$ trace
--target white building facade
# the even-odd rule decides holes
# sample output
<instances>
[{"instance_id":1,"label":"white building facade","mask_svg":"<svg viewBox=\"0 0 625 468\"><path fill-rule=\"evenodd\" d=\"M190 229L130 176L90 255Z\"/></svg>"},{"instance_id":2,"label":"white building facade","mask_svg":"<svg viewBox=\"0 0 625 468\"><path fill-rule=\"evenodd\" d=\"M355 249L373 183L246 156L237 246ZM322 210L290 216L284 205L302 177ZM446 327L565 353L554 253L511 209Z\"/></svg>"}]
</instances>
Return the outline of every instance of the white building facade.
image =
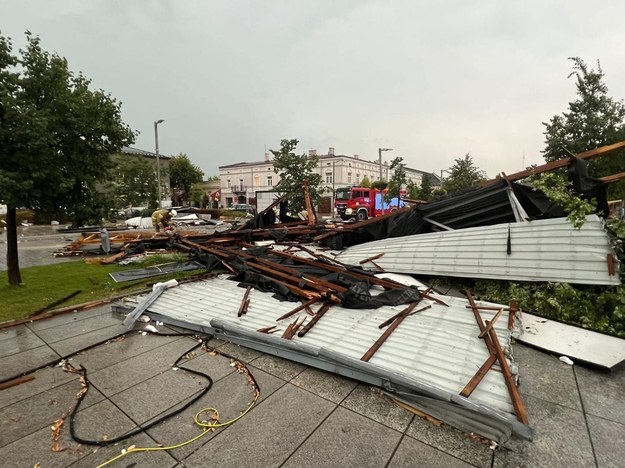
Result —
<instances>
[{"instance_id":1,"label":"white building facade","mask_svg":"<svg viewBox=\"0 0 625 468\"><path fill-rule=\"evenodd\" d=\"M274 172L273 163L269 155L265 155L265 160L257 162L244 162L219 167L221 197L223 208L238 203L254 203L257 191L273 191L280 180L279 175ZM368 178L370 182L380 180L380 166L379 161L370 161L362 159L357 155L351 156L334 154L334 148L330 147L327 154L319 155L316 150L309 150L309 156L315 156L320 160L316 172L320 175L329 197L336 188L360 185L363 179ZM429 176L433 186L440 186L440 178L434 174L406 167L405 168L407 180L419 186L425 174ZM382 162L382 179L388 180L392 173L386 160Z\"/></svg>"}]
</instances>

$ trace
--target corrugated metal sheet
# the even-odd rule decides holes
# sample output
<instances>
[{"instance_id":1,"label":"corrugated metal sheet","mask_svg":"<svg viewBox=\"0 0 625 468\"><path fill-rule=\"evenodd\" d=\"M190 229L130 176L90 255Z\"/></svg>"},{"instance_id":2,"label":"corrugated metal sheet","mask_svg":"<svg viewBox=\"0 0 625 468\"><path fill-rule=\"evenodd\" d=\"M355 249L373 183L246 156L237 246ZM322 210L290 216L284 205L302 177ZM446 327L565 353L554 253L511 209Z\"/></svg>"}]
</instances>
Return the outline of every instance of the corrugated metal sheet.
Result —
<instances>
[{"instance_id":1,"label":"corrugated metal sheet","mask_svg":"<svg viewBox=\"0 0 625 468\"><path fill-rule=\"evenodd\" d=\"M416 388L431 388L434 393L446 395L443 400L452 401L452 396L457 396L489 356L485 343L478 337L479 329L466 299L437 295L450 306L448 307L424 299L419 306L432 305L430 309L406 318L391 335L368 363L359 360L383 333L377 326L407 306L385 306L377 309L357 310L333 306L303 338L295 337L290 341L279 338L283 331L269 337L255 330L277 324L284 331L289 323L307 315L304 311L276 324L276 318L296 307L298 303L278 301L269 294L254 290L249 294L250 302L247 313L239 318L237 313L246 289L237 287L237 283L223 278L217 278L182 285L167 290L148 307L148 312L171 318L177 322L209 327L218 321L221 325L228 323L257 335L259 339L280 342L287 346L297 345L312 356L339 356L340 360L357 363L359 368L382 375L397 375ZM510 397L501 373L490 371L468 400L514 420ZM495 328L502 347L510 354L510 332L507 328L507 312L496 323ZM483 311L484 320L490 320L495 313Z\"/></svg>"},{"instance_id":2,"label":"corrugated metal sheet","mask_svg":"<svg viewBox=\"0 0 625 468\"><path fill-rule=\"evenodd\" d=\"M619 274L609 275L607 256L613 254L602 220L595 215L589 216L581 229L577 230L564 218L489 226L415 235L376 241L350 247L340 254L336 259L346 264L355 265L380 253L385 254L373 261L385 271L400 273L527 281L548 281L584 284L620 285ZM373 263L367 261L361 266L373 270L377 269Z\"/></svg>"}]
</instances>

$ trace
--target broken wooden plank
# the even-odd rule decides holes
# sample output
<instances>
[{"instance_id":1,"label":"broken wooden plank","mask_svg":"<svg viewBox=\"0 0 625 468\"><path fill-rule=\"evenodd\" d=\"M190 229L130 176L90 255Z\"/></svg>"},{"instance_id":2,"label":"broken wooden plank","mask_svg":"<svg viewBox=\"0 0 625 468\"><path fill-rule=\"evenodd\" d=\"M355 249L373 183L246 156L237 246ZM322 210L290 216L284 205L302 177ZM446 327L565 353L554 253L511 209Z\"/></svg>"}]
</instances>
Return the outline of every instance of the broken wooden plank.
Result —
<instances>
[{"instance_id":1,"label":"broken wooden plank","mask_svg":"<svg viewBox=\"0 0 625 468\"><path fill-rule=\"evenodd\" d=\"M300 338L306 335L310 330L321 318L324 314L328 311L332 304L326 301L322 306L316 313L315 315L298 334Z\"/></svg>"},{"instance_id":2,"label":"broken wooden plank","mask_svg":"<svg viewBox=\"0 0 625 468\"><path fill-rule=\"evenodd\" d=\"M504 311L504 308L500 308L490 321L486 321L486 326L484 330L478 335L479 338L483 338L495 324L496 320L497 321Z\"/></svg>"},{"instance_id":3,"label":"broken wooden plank","mask_svg":"<svg viewBox=\"0 0 625 468\"><path fill-rule=\"evenodd\" d=\"M419 301L415 301L402 311L400 313L393 321L390 325L384 332L369 349L361 358L362 361L368 362L371 358L399 325L414 309L419 303Z\"/></svg>"},{"instance_id":4,"label":"broken wooden plank","mask_svg":"<svg viewBox=\"0 0 625 468\"><path fill-rule=\"evenodd\" d=\"M242 301L238 311L237 316L240 317L247 312L247 311L249 304L249 297L250 293L253 288L250 286L248 286L244 295L242 299Z\"/></svg>"},{"instance_id":5,"label":"broken wooden plank","mask_svg":"<svg viewBox=\"0 0 625 468\"><path fill-rule=\"evenodd\" d=\"M460 393L461 396L468 398L472 393L489 371L497 360L497 356L495 354L491 354L480 368L463 389Z\"/></svg>"},{"instance_id":6,"label":"broken wooden plank","mask_svg":"<svg viewBox=\"0 0 625 468\"><path fill-rule=\"evenodd\" d=\"M489 329L489 335L494 346L496 356L504 376L504 380L508 389L516 415L518 420L524 424L528 425L528 417L519 392L514 380L513 376L502 348L498 340L496 332L494 328Z\"/></svg>"},{"instance_id":7,"label":"broken wooden plank","mask_svg":"<svg viewBox=\"0 0 625 468\"><path fill-rule=\"evenodd\" d=\"M384 254L384 252L383 252L381 253L380 253L365 259L360 261L359 264L363 264L369 262L373 263L373 260L375 260L382 257Z\"/></svg>"},{"instance_id":8,"label":"broken wooden plank","mask_svg":"<svg viewBox=\"0 0 625 468\"><path fill-rule=\"evenodd\" d=\"M17 378L1 383L0 384L0 391L16 386L20 385L27 382L34 380L36 378L32 375L28 375L24 376L18 377Z\"/></svg>"},{"instance_id":9,"label":"broken wooden plank","mask_svg":"<svg viewBox=\"0 0 625 468\"><path fill-rule=\"evenodd\" d=\"M304 309L319 301L316 297L305 302L301 305L288 312L276 319L276 321L280 321L292 316Z\"/></svg>"},{"instance_id":10,"label":"broken wooden plank","mask_svg":"<svg viewBox=\"0 0 625 468\"><path fill-rule=\"evenodd\" d=\"M519 180L538 174L569 166L573 158L564 158L559 160L554 161L535 167L512 174L507 177L509 181L513 182ZM612 154L625 148L625 141L613 144L604 146L595 149L575 154L575 158L580 159L591 159ZM497 178L488 180L482 183L482 187L487 187L492 185L501 179Z\"/></svg>"}]
</instances>

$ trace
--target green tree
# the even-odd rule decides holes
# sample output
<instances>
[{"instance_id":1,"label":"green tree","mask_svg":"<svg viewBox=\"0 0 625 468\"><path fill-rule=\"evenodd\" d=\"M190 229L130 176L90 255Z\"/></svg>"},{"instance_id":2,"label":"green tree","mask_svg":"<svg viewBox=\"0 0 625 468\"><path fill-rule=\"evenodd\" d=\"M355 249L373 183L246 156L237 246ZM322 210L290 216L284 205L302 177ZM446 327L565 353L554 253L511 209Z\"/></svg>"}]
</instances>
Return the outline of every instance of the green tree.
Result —
<instances>
[{"instance_id":1,"label":"green tree","mask_svg":"<svg viewBox=\"0 0 625 468\"><path fill-rule=\"evenodd\" d=\"M204 194L204 189L203 184L200 182L192 185L190 194L190 198L194 204L194 206L201 207L203 202Z\"/></svg>"},{"instance_id":2,"label":"green tree","mask_svg":"<svg viewBox=\"0 0 625 468\"><path fill-rule=\"evenodd\" d=\"M149 162L141 158L137 158L126 155L122 155L115 158L117 163L110 172L111 182L116 207L135 206L147 205L151 208L158 206L157 195L157 181L154 169Z\"/></svg>"},{"instance_id":3,"label":"green tree","mask_svg":"<svg viewBox=\"0 0 625 468\"><path fill-rule=\"evenodd\" d=\"M373 181L371 184L371 188L373 188L379 190L383 190L387 188L388 184L388 182L387 181L383 181L377 180L378 181Z\"/></svg>"},{"instance_id":4,"label":"green tree","mask_svg":"<svg viewBox=\"0 0 625 468\"><path fill-rule=\"evenodd\" d=\"M570 156L568 152L577 153L593 149L597 147L625 140L625 106L622 101L617 101L608 96L608 89L604 82L604 74L598 61L596 70L588 67L584 61L578 57L570 57L573 64L573 70L568 78L574 77L575 81L577 98L568 104L568 110L560 115L553 116L547 124L543 122L546 148L542 151L546 160L551 161ZM625 151L609 157L599 158L589 162L589 172L591 176L600 177L625 171ZM625 183L620 182L610 187L611 197L625 197Z\"/></svg>"},{"instance_id":5,"label":"green tree","mask_svg":"<svg viewBox=\"0 0 625 468\"><path fill-rule=\"evenodd\" d=\"M122 146L132 144L135 134L121 121L121 104L102 90L90 90L90 80L80 73L76 75L70 71L66 60L55 53L46 52L41 48L39 38L27 32L27 46L14 56L10 39L0 35L0 201L8 205L7 222L7 262L9 285L21 284L17 246L16 207L25 207L33 209L43 216L71 216L77 226L88 220L101 220L109 206L107 198L98 190L112 165L111 154L120 152Z\"/></svg>"},{"instance_id":6,"label":"green tree","mask_svg":"<svg viewBox=\"0 0 625 468\"><path fill-rule=\"evenodd\" d=\"M419 188L419 199L426 201L432 197L433 189L431 177L429 174L423 174L420 187Z\"/></svg>"},{"instance_id":7,"label":"green tree","mask_svg":"<svg viewBox=\"0 0 625 468\"><path fill-rule=\"evenodd\" d=\"M420 190L418 186L411 180L409 180L407 184L406 191L407 189L407 196L408 198L413 200L420 199Z\"/></svg>"},{"instance_id":8,"label":"green tree","mask_svg":"<svg viewBox=\"0 0 625 468\"><path fill-rule=\"evenodd\" d=\"M371 183L370 179L366 176L364 176L360 184L361 187L371 188Z\"/></svg>"},{"instance_id":9,"label":"green tree","mask_svg":"<svg viewBox=\"0 0 625 468\"><path fill-rule=\"evenodd\" d=\"M402 188L406 183L407 180L405 168L402 157L395 157L391 163L390 168L393 172L388 184L388 190L385 196L386 201L389 202L394 198L398 198L397 204L399 208L399 198Z\"/></svg>"},{"instance_id":10,"label":"green tree","mask_svg":"<svg viewBox=\"0 0 625 468\"><path fill-rule=\"evenodd\" d=\"M469 188L478 186L482 181L486 180L485 172L476 167L469 152L462 158L457 158L452 166L448 169L449 175L443 182L442 187L449 196L453 196Z\"/></svg>"},{"instance_id":11,"label":"green tree","mask_svg":"<svg viewBox=\"0 0 625 468\"><path fill-rule=\"evenodd\" d=\"M288 140L282 139L280 150L270 150L274 157L273 162L274 172L280 175L280 180L276 187L278 191L286 196L289 203L289 208L292 213L299 212L306 207L303 191L304 184L307 185L312 205L318 205L320 197L322 177L315 172L319 164L318 157L304 154L300 155L296 155L294 151L299 143L297 139Z\"/></svg>"},{"instance_id":12,"label":"green tree","mask_svg":"<svg viewBox=\"0 0 625 468\"><path fill-rule=\"evenodd\" d=\"M178 189L179 191L183 191L187 198L190 198L193 184L202 182L203 178L203 173L198 166L192 164L190 160L186 154L180 153L180 154L172 157L169 163L169 170L170 184L173 189Z\"/></svg>"}]
</instances>

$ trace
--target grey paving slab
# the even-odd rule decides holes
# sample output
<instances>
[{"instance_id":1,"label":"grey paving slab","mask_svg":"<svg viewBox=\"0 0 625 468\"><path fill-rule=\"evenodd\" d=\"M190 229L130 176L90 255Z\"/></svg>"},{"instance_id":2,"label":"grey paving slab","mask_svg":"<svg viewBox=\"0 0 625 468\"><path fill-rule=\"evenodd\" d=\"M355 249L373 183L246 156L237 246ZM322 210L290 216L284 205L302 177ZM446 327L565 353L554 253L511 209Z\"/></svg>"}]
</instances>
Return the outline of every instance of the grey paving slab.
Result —
<instances>
[{"instance_id":1,"label":"grey paving slab","mask_svg":"<svg viewBox=\"0 0 625 468\"><path fill-rule=\"evenodd\" d=\"M51 426L56 419L60 418L75 405L77 392L81 390L82 386L78 380L74 380L15 403L0 410L0 424L2 424L2 431L0 431L0 447L15 441L42 428ZM81 408L86 408L104 399L103 395L91 387L81 403Z\"/></svg>"},{"instance_id":2,"label":"grey paving slab","mask_svg":"<svg viewBox=\"0 0 625 468\"><path fill-rule=\"evenodd\" d=\"M245 376L237 372L229 375L220 380L216 381L207 395L184 411L149 430L150 437L162 444L170 445L191 439L202 431L194 422L194 415L203 408L212 407L218 409L221 422L225 422L238 416L247 408L253 397L252 387ZM259 370L253 370L253 374L260 388L260 394L257 404L263 401L271 395L286 382ZM172 455L178 460L182 460L209 441L213 436L230 429L227 427L217 428L215 432L208 431L202 438L191 444L171 451ZM243 417L246 419L255 419L254 407L249 413ZM235 421L235 425L241 423Z\"/></svg>"},{"instance_id":3,"label":"grey paving slab","mask_svg":"<svg viewBox=\"0 0 625 468\"><path fill-rule=\"evenodd\" d=\"M58 354L53 351L49 346L42 346L8 356L0 359L0 380L5 379L47 363L59 358Z\"/></svg>"},{"instance_id":4,"label":"grey paving slab","mask_svg":"<svg viewBox=\"0 0 625 468\"><path fill-rule=\"evenodd\" d=\"M121 324L120 319L109 314L101 314L83 320L71 321L37 331L38 336L47 343L50 344L93 331Z\"/></svg>"},{"instance_id":5,"label":"grey paving slab","mask_svg":"<svg viewBox=\"0 0 625 468\"><path fill-rule=\"evenodd\" d=\"M311 435L292 455L283 466L288 467L352 467L374 466L383 467L392 455L400 439L402 434L342 407L338 407Z\"/></svg>"},{"instance_id":6,"label":"grey paving slab","mask_svg":"<svg viewBox=\"0 0 625 468\"><path fill-rule=\"evenodd\" d=\"M262 353L258 351L242 346L237 345L232 343L227 343L219 347L220 351L228 354L244 362L248 363L262 355Z\"/></svg>"},{"instance_id":7,"label":"grey paving slab","mask_svg":"<svg viewBox=\"0 0 625 468\"><path fill-rule=\"evenodd\" d=\"M50 427L46 427L1 448L0 449L0 460L7 460L7 466L16 467L33 467L37 465L54 468L59 467L65 467L92 452L93 448L87 447L74 442L64 442L62 446L63 450L56 452L52 452L52 439Z\"/></svg>"},{"instance_id":8,"label":"grey paving slab","mask_svg":"<svg viewBox=\"0 0 625 468\"><path fill-rule=\"evenodd\" d=\"M252 361L252 365L273 375L284 380L289 381L301 373L307 366L275 356L265 354Z\"/></svg>"},{"instance_id":9,"label":"grey paving slab","mask_svg":"<svg viewBox=\"0 0 625 468\"><path fill-rule=\"evenodd\" d=\"M291 380L294 385L312 392L321 397L338 404L358 385L357 381L314 368L308 368Z\"/></svg>"},{"instance_id":10,"label":"grey paving slab","mask_svg":"<svg viewBox=\"0 0 625 468\"><path fill-rule=\"evenodd\" d=\"M597 461L598 467L615 467L625 465L625 428L624 424L611 421L591 415L587 415L587 421Z\"/></svg>"},{"instance_id":11,"label":"grey paving slab","mask_svg":"<svg viewBox=\"0 0 625 468\"><path fill-rule=\"evenodd\" d=\"M92 468L100 465L120 454L122 448L126 449L134 445L136 448L158 448L157 443L145 434L139 434L116 446L103 447L92 451L86 456L78 460L70 466L73 468ZM176 466L176 460L165 450L160 450L156 451L146 451L130 453L107 466L115 467L138 468L167 468Z\"/></svg>"},{"instance_id":12,"label":"grey paving slab","mask_svg":"<svg viewBox=\"0 0 625 468\"><path fill-rule=\"evenodd\" d=\"M0 391L0 408L4 407L38 394L65 383L69 381L78 379L77 375L64 372L59 367L51 367L42 369L30 375L35 379L19 385Z\"/></svg>"},{"instance_id":13,"label":"grey paving slab","mask_svg":"<svg viewBox=\"0 0 625 468\"><path fill-rule=\"evenodd\" d=\"M21 335L30 333L30 329L26 325L22 324L11 327L0 329L0 343L5 340L9 339L13 339Z\"/></svg>"},{"instance_id":14,"label":"grey paving slab","mask_svg":"<svg viewBox=\"0 0 625 468\"><path fill-rule=\"evenodd\" d=\"M89 377L94 386L108 397L112 396L146 380L169 369L179 356L193 347L195 343L191 338L180 338L172 342L166 343L159 347L122 361L95 372L91 371ZM139 335L131 339L137 340L156 341L162 339L155 337L150 338ZM76 361L91 369L88 365L82 362L82 356L78 356ZM155 398L159 395L151 395Z\"/></svg>"},{"instance_id":15,"label":"grey paving slab","mask_svg":"<svg viewBox=\"0 0 625 468\"><path fill-rule=\"evenodd\" d=\"M111 397L112 401L137 423L141 424L192 396L207 386L207 380L182 370L175 371L170 368L159 374Z\"/></svg>"},{"instance_id":16,"label":"grey paving slab","mask_svg":"<svg viewBox=\"0 0 625 468\"><path fill-rule=\"evenodd\" d=\"M341 404L341 405L382 424L398 431L402 432L408 427L413 415L397 405L390 398L380 393L379 389L363 384L359 384L345 400Z\"/></svg>"},{"instance_id":17,"label":"grey paving slab","mask_svg":"<svg viewBox=\"0 0 625 468\"><path fill-rule=\"evenodd\" d=\"M306 438L311 434L336 406L331 402L290 384L286 384L261 403L250 413L251 417L242 419L236 424L218 434L192 455L183 461L186 466L203 466L209 463L213 466L252 467L272 467L281 465Z\"/></svg>"},{"instance_id":18,"label":"grey paving slab","mask_svg":"<svg viewBox=\"0 0 625 468\"><path fill-rule=\"evenodd\" d=\"M388 466L390 468L414 467L416 466L426 468L470 468L472 465L410 437L406 436L401 441Z\"/></svg>"},{"instance_id":19,"label":"grey paving slab","mask_svg":"<svg viewBox=\"0 0 625 468\"><path fill-rule=\"evenodd\" d=\"M569 408L526 395L524 400L528 415L530 425L535 429L535 437L533 443L513 438L504 444L504 448L495 453L495 467L546 466L589 467L595 464L592 448L583 413Z\"/></svg>"},{"instance_id":20,"label":"grey paving slab","mask_svg":"<svg viewBox=\"0 0 625 468\"><path fill-rule=\"evenodd\" d=\"M76 417L76 432L81 437L100 441L105 435L110 439L124 434L136 427L133 422L109 401L106 400L82 411ZM72 466L83 467L94 467L120 454L122 448L127 448L133 445L137 447L157 447L156 443L143 432L131 438L123 441L116 445L104 447L99 447L97 451L89 450ZM117 466L167 467L175 465L175 460L165 451L156 451L152 452L144 452L127 455L118 462L110 466ZM65 445L72 446L73 442L69 437L68 431L64 430L62 440ZM86 446L79 446L83 451Z\"/></svg>"},{"instance_id":21,"label":"grey paving slab","mask_svg":"<svg viewBox=\"0 0 625 468\"><path fill-rule=\"evenodd\" d=\"M102 345L79 354L72 358L72 363L81 364L87 368L90 374L102 369L116 365L130 359L138 357L146 353L148 359L153 351L163 346L178 340L185 339L182 337L174 337L136 334L131 334L121 339L112 340ZM188 338L189 348L192 344L192 341ZM175 359L176 356L171 356Z\"/></svg>"},{"instance_id":22,"label":"grey paving slab","mask_svg":"<svg viewBox=\"0 0 625 468\"><path fill-rule=\"evenodd\" d=\"M77 335L73 337L51 343L48 345L53 349L63 356L76 352L88 346L115 336L125 332L126 328L120 323L119 324L97 329L92 331ZM58 327L50 330L62 330L62 327Z\"/></svg>"},{"instance_id":23,"label":"grey paving slab","mask_svg":"<svg viewBox=\"0 0 625 468\"><path fill-rule=\"evenodd\" d=\"M106 315L119 318L117 314L112 313L110 304L104 305L83 310L78 310L59 314L53 317L34 321L27 324L28 328L34 331L39 331L87 319L102 315Z\"/></svg>"},{"instance_id":24,"label":"grey paving slab","mask_svg":"<svg viewBox=\"0 0 625 468\"><path fill-rule=\"evenodd\" d=\"M0 358L21 352L44 345L46 343L35 334L27 328L21 328L21 326L12 338L1 340L0 343Z\"/></svg>"},{"instance_id":25,"label":"grey paving slab","mask_svg":"<svg viewBox=\"0 0 625 468\"><path fill-rule=\"evenodd\" d=\"M418 417L415 417L408 428L406 434L415 439L475 466L480 467L490 467L493 456L493 452L489 446L471 438L466 434L447 425L443 425L439 427Z\"/></svg>"},{"instance_id":26,"label":"grey paving slab","mask_svg":"<svg viewBox=\"0 0 625 468\"><path fill-rule=\"evenodd\" d=\"M575 371L586 414L587 413L617 422L625 424L625 368L621 368L611 373L606 373L588 369L579 366L575 366Z\"/></svg>"},{"instance_id":27,"label":"grey paving slab","mask_svg":"<svg viewBox=\"0 0 625 468\"><path fill-rule=\"evenodd\" d=\"M519 390L522 395L530 395L548 401L566 406L581 411L581 403L574 374L573 367L560 361L553 356L519 344L515 344L513 350L514 358L519 368L520 382Z\"/></svg>"}]
</instances>

